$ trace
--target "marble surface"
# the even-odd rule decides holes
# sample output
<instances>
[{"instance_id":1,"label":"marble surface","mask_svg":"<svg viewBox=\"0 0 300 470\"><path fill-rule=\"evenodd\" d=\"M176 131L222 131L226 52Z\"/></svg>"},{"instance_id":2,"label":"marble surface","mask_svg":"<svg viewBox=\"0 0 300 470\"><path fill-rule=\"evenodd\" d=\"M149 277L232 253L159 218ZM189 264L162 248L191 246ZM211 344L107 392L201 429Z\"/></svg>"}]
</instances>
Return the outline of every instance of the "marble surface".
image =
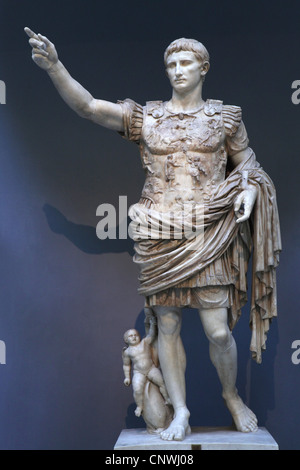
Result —
<instances>
[{"instance_id":1,"label":"marble surface","mask_svg":"<svg viewBox=\"0 0 300 470\"><path fill-rule=\"evenodd\" d=\"M115 445L114 450L279 450L278 445L266 428L260 427L256 432L246 433L239 432L232 428L228 427L192 427L192 433L181 442L173 441L164 441L158 436L149 434L145 429L124 429L121 433Z\"/></svg>"}]
</instances>

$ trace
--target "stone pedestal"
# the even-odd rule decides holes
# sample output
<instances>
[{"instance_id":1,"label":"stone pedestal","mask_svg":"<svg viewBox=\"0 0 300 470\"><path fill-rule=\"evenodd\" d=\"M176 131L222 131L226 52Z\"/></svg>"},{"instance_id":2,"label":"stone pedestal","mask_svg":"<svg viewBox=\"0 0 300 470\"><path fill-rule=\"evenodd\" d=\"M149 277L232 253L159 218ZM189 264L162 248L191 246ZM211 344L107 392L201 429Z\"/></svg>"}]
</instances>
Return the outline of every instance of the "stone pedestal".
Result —
<instances>
[{"instance_id":1,"label":"stone pedestal","mask_svg":"<svg viewBox=\"0 0 300 470\"><path fill-rule=\"evenodd\" d=\"M174 441L164 441L158 436L149 434L145 429L126 429L122 431L115 445L114 450L180 450L184 451L187 450L279 450L278 444L264 427L260 427L257 432L249 433L242 433L237 431L230 427L194 427L191 434L185 438L185 440L180 442Z\"/></svg>"}]
</instances>

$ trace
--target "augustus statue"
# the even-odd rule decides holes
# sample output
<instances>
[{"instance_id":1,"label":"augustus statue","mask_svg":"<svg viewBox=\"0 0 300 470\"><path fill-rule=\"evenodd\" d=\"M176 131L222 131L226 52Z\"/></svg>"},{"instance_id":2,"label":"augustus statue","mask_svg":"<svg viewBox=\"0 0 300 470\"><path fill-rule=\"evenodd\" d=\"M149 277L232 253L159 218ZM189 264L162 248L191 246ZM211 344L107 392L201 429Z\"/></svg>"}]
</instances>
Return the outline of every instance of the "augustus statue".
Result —
<instances>
[{"instance_id":1,"label":"augustus statue","mask_svg":"<svg viewBox=\"0 0 300 470\"><path fill-rule=\"evenodd\" d=\"M237 431L252 432L257 429L257 417L242 401L236 388L237 364L237 351L232 331L247 300L247 286L246 275L250 255L253 251L250 324L252 331L250 349L255 360L260 363L271 321L276 315L276 284L275 269L278 264L281 245L279 222L274 185L257 161L254 153L248 145L248 139L240 106L224 105L222 101L214 99L202 100L202 87L210 66L208 53L203 44L195 40L182 38L174 41L167 47L164 56L166 70L172 89L172 97L168 102L156 101L148 102L143 106L129 99L115 103L96 99L73 78L59 60L55 47L46 37L24 28L29 37L34 62L46 71L63 99L80 116L120 133L123 137L139 146L146 178L140 201L131 208L129 214L133 222L132 235L135 242L135 261L140 266L139 291L145 298L145 309L151 309L157 319L158 333L157 343L159 362L165 384L174 412L173 419L160 435L163 440L183 440L190 431L189 420L190 413L186 405L185 371L186 359L180 335L182 307L198 308L204 330L209 342L210 357L217 371L222 387L222 395L234 421Z\"/></svg>"}]
</instances>

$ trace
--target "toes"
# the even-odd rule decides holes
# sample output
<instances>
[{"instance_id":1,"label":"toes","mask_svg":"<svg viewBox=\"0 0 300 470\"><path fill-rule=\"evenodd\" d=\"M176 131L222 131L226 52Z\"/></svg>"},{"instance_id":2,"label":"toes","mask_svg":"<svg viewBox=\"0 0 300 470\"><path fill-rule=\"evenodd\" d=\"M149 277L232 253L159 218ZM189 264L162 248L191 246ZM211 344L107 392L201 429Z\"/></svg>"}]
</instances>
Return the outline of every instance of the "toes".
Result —
<instances>
[{"instance_id":1,"label":"toes","mask_svg":"<svg viewBox=\"0 0 300 470\"><path fill-rule=\"evenodd\" d=\"M251 432L256 432L258 430L257 421L255 421L251 423Z\"/></svg>"},{"instance_id":2,"label":"toes","mask_svg":"<svg viewBox=\"0 0 300 470\"><path fill-rule=\"evenodd\" d=\"M245 417L244 422L239 422L237 425L237 429L241 432L247 433L250 432L254 432L258 430L257 421L255 417L255 419L251 418Z\"/></svg>"},{"instance_id":3,"label":"toes","mask_svg":"<svg viewBox=\"0 0 300 470\"><path fill-rule=\"evenodd\" d=\"M180 441L184 439L185 434L184 429L185 428L181 427L179 428L178 428L174 435L174 440Z\"/></svg>"},{"instance_id":4,"label":"toes","mask_svg":"<svg viewBox=\"0 0 300 470\"><path fill-rule=\"evenodd\" d=\"M170 441L171 439L172 441L172 434L168 432L163 432L160 434L161 438L161 439Z\"/></svg>"},{"instance_id":5,"label":"toes","mask_svg":"<svg viewBox=\"0 0 300 470\"><path fill-rule=\"evenodd\" d=\"M174 429L175 430L163 431L160 435L163 440L173 441L172 440L178 441L182 441L184 439L185 435L185 431L183 426L180 426Z\"/></svg>"}]
</instances>

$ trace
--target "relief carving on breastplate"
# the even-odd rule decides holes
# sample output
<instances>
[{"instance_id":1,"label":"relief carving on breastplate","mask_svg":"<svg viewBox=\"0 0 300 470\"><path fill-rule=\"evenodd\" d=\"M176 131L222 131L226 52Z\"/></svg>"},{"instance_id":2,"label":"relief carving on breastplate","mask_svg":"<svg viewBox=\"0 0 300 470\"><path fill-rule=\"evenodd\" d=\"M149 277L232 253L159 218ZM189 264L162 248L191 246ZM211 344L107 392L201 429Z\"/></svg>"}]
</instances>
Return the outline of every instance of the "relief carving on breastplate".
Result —
<instances>
[{"instance_id":1,"label":"relief carving on breastplate","mask_svg":"<svg viewBox=\"0 0 300 470\"><path fill-rule=\"evenodd\" d=\"M223 181L224 181L225 177L226 168L228 156L224 146L222 145L220 149L216 152L214 163L214 167L213 171L214 177L214 181L218 184Z\"/></svg>"},{"instance_id":2,"label":"relief carving on breastplate","mask_svg":"<svg viewBox=\"0 0 300 470\"><path fill-rule=\"evenodd\" d=\"M193 156L187 156L187 161L189 165L189 173L192 177L193 182L194 186L198 187L199 189L203 189L203 184L204 184L207 177L207 169L206 169L201 161L201 156L199 155L195 155L197 156L191 155Z\"/></svg>"},{"instance_id":3,"label":"relief carving on breastplate","mask_svg":"<svg viewBox=\"0 0 300 470\"><path fill-rule=\"evenodd\" d=\"M222 120L220 116L207 118L207 116L201 118L194 116L186 116L182 121L177 116L170 116L163 119L156 119L151 126L145 126L143 134L144 141L152 153L161 155L178 151L189 151L209 152L217 150L225 137Z\"/></svg>"},{"instance_id":4,"label":"relief carving on breastplate","mask_svg":"<svg viewBox=\"0 0 300 470\"><path fill-rule=\"evenodd\" d=\"M147 176L148 175L153 175L154 173L153 168L152 170L153 160L153 155L145 148L142 154L142 162L143 168L145 171Z\"/></svg>"},{"instance_id":5,"label":"relief carving on breastplate","mask_svg":"<svg viewBox=\"0 0 300 470\"><path fill-rule=\"evenodd\" d=\"M149 200L153 203L157 203L160 199L160 195L163 194L162 184L160 179L154 176L149 176L146 180L143 189L141 197L142 198Z\"/></svg>"},{"instance_id":6,"label":"relief carving on breastplate","mask_svg":"<svg viewBox=\"0 0 300 470\"><path fill-rule=\"evenodd\" d=\"M179 163L174 155L168 155L165 161L165 179L168 184L168 188L170 189L174 183L175 181L175 171L176 167L182 167L182 164Z\"/></svg>"}]
</instances>

